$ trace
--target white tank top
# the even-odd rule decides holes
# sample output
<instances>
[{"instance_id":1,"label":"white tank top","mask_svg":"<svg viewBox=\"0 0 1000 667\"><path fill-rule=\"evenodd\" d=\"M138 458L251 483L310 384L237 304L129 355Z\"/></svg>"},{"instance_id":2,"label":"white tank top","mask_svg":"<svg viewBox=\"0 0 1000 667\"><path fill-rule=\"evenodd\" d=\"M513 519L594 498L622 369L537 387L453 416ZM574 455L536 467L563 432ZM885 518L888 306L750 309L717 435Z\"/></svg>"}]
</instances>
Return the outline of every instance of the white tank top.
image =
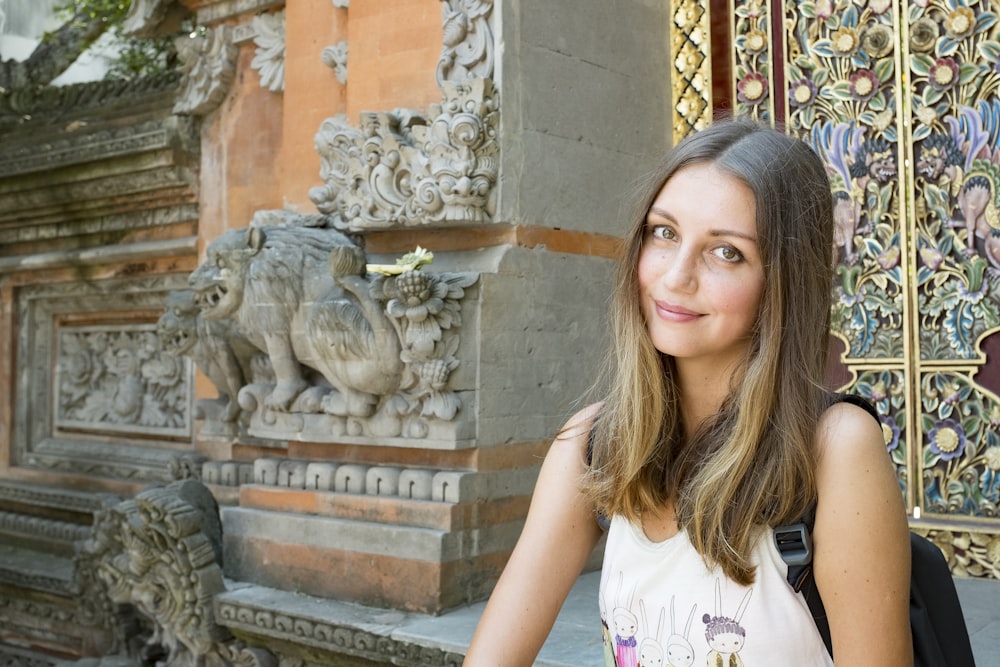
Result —
<instances>
[{"instance_id":1,"label":"white tank top","mask_svg":"<svg viewBox=\"0 0 1000 667\"><path fill-rule=\"evenodd\" d=\"M746 588L727 578L717 566L709 570L684 531L662 542L651 542L639 527L616 515L611 522L603 564L599 601L604 634L604 654L607 667L804 667L833 665L802 595L795 593L786 581L787 568L775 546L771 531L763 531L752 558L757 570L754 584Z\"/></svg>"}]
</instances>

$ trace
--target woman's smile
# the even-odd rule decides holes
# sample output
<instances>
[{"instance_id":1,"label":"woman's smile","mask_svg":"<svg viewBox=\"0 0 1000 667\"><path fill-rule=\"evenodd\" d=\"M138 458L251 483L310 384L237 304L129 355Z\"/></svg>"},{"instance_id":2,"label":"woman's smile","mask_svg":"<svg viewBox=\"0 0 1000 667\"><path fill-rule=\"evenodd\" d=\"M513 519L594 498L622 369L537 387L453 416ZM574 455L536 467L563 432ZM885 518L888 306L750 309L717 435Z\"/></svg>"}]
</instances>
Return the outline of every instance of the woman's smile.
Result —
<instances>
[{"instance_id":1,"label":"woman's smile","mask_svg":"<svg viewBox=\"0 0 1000 667\"><path fill-rule=\"evenodd\" d=\"M680 323L693 321L702 316L701 313L696 312L687 308L664 301L654 300L656 311L659 316L666 320Z\"/></svg>"}]
</instances>

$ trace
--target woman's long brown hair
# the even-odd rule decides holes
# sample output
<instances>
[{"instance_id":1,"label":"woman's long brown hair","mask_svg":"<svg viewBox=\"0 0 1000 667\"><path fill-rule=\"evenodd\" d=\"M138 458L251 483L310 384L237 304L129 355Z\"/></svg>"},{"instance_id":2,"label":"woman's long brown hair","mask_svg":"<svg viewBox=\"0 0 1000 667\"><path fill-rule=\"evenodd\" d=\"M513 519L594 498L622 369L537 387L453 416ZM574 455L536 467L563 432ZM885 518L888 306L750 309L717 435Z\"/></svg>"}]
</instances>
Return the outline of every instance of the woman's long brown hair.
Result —
<instances>
[{"instance_id":1,"label":"woman's long brown hair","mask_svg":"<svg viewBox=\"0 0 1000 667\"><path fill-rule=\"evenodd\" d=\"M681 142L670 151L644 188L619 265L610 313L612 350L598 386L605 387L604 403L595 426L592 462L584 487L600 512L639 522L641 515L673 499L678 523L708 563L718 564L731 579L747 585L755 576L750 555L761 528L797 521L816 497L814 442L816 427L827 401L823 381L826 362L832 277L833 221L830 184L821 160L807 145L766 126L739 120L721 121ZM747 184L755 197L758 246L766 277L759 315L741 368L734 376L731 391L715 417L686 438L672 359L654 348L639 303L636 267L644 236L646 213L663 185L679 168L696 163L711 163Z\"/></svg>"}]
</instances>

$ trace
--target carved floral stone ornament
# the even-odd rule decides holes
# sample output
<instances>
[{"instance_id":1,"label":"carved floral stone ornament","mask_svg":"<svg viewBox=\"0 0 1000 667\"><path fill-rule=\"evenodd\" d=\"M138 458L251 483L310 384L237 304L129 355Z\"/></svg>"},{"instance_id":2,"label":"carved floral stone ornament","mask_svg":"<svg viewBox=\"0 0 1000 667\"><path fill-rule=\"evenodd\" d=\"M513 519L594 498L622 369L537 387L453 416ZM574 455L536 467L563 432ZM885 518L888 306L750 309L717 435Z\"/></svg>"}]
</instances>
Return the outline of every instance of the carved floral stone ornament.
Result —
<instances>
[{"instance_id":1,"label":"carved floral stone ornament","mask_svg":"<svg viewBox=\"0 0 1000 667\"><path fill-rule=\"evenodd\" d=\"M334 70L337 81L343 85L347 83L347 71L348 63L349 45L347 40L342 40L336 44L324 48L321 54L321 59L324 64Z\"/></svg>"},{"instance_id":2,"label":"carved floral stone ornament","mask_svg":"<svg viewBox=\"0 0 1000 667\"><path fill-rule=\"evenodd\" d=\"M220 390L216 408L201 410L211 428L224 432L224 424L238 422L243 408L251 436L287 439L293 436L322 442L346 436L424 438L455 418L462 406L461 396L448 384L453 370L457 369L462 299L478 277L475 273L436 273L420 269L433 257L423 249L403 257L395 266L368 265L363 251L354 239L335 228L330 217L281 211L260 211L247 229L231 230L208 245L206 261L189 276L190 292L172 293L157 329L167 348L175 354L190 356Z\"/></svg>"},{"instance_id":3,"label":"carved floral stone ornament","mask_svg":"<svg viewBox=\"0 0 1000 667\"><path fill-rule=\"evenodd\" d=\"M266 88L272 92L279 92L284 90L285 78L285 12L283 10L272 14L263 14L253 18L252 23L255 34L254 41L256 45L256 51L250 66L259 73L262 87Z\"/></svg>"},{"instance_id":4,"label":"carved floral stone ornament","mask_svg":"<svg viewBox=\"0 0 1000 667\"><path fill-rule=\"evenodd\" d=\"M441 104L432 106L428 115L412 110L363 113L357 128L342 115L325 120L316 137L316 148L320 156L323 185L313 188L308 194L319 210L332 218L337 229L355 232L404 226L461 224L491 221L495 209L495 188L499 167L499 97L492 80L494 61L492 22L493 3L479 0L447 0L442 4L445 37L438 69L438 81L443 95Z\"/></svg>"}]
</instances>

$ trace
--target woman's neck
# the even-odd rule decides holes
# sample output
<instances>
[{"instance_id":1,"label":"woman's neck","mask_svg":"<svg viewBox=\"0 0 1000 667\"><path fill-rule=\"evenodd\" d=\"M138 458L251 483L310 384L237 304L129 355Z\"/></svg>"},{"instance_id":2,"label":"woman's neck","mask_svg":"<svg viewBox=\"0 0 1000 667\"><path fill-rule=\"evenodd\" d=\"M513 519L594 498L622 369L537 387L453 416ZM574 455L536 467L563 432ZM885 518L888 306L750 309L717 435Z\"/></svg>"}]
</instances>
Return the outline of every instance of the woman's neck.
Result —
<instances>
[{"instance_id":1,"label":"woman's neck","mask_svg":"<svg viewBox=\"0 0 1000 667\"><path fill-rule=\"evenodd\" d=\"M687 437L693 435L704 422L719 412L723 403L732 391L734 369L722 369L716 364L707 364L684 360L675 360L676 378L680 392L680 405Z\"/></svg>"}]
</instances>

